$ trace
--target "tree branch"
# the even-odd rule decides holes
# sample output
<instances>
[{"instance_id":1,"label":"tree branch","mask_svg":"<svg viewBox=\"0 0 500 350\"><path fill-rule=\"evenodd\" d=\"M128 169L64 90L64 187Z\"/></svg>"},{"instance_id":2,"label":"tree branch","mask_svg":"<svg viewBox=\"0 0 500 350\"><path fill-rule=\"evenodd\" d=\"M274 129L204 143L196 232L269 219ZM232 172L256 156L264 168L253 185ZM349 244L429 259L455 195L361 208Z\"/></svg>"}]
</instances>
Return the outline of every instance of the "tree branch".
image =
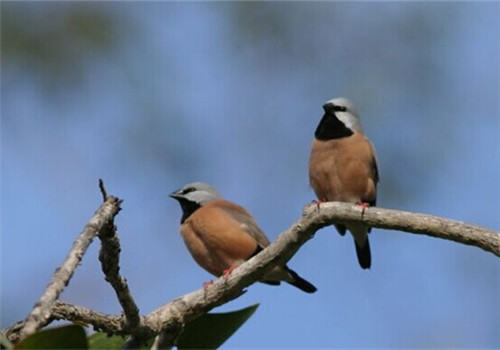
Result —
<instances>
[{"instance_id":1,"label":"tree branch","mask_svg":"<svg viewBox=\"0 0 500 350\"><path fill-rule=\"evenodd\" d=\"M62 291L69 282L75 270L81 261L86 250L103 226L113 218L117 214L120 209L120 200L115 197L110 196L106 200L98 209L79 235L61 266L57 268L50 282L32 311L28 316L20 333L21 339L33 333L46 323L50 317L53 303L59 296Z\"/></svg>"},{"instance_id":2,"label":"tree branch","mask_svg":"<svg viewBox=\"0 0 500 350\"><path fill-rule=\"evenodd\" d=\"M60 301L56 301L53 306L52 311L52 320L67 320L79 324L92 325L95 331L101 331L108 334L121 335L127 335L124 332L125 328L123 327L124 321L124 316L119 316L106 314L83 307Z\"/></svg>"},{"instance_id":3,"label":"tree branch","mask_svg":"<svg viewBox=\"0 0 500 350\"><path fill-rule=\"evenodd\" d=\"M141 333L142 329L139 310L130 292L126 279L119 275L120 268L119 264L120 252L121 251L119 239L116 233L116 228L113 217L110 221L105 224L99 232L98 236L101 241L101 247L99 255L99 259L101 263L102 270L105 276L105 280L110 283L114 290L125 315L124 324L124 328L128 329L132 334ZM110 197L106 190L102 179L99 179L99 186L104 202Z\"/></svg>"},{"instance_id":4,"label":"tree branch","mask_svg":"<svg viewBox=\"0 0 500 350\"><path fill-rule=\"evenodd\" d=\"M301 218L285 231L268 247L233 271L228 278L219 278L206 289L200 289L173 300L141 318L139 322L143 336L151 336L160 333L173 344L186 323L216 307L240 296L246 287L257 281L276 264L282 264L289 260L306 241L313 237L316 231L323 227L338 223L362 222L369 226L429 235L479 247L500 257L500 233L461 222L428 215L379 208L375 207L367 208L363 215L360 206L347 203L331 202L319 205L314 204L305 207ZM114 334L130 334L130 325L124 324L121 316L105 315L83 308L57 302L49 313L54 317L93 324L95 328Z\"/></svg>"},{"instance_id":5,"label":"tree branch","mask_svg":"<svg viewBox=\"0 0 500 350\"><path fill-rule=\"evenodd\" d=\"M312 238L316 231L326 226L341 222L362 222L374 227L393 229L416 233L421 233L462 243L476 246L500 256L500 233L460 222L428 215L376 208L368 208L362 217L360 206L347 203L333 202L321 204L319 209L315 204L304 207L303 217L282 234L272 244L250 260L244 263L232 272L228 279L220 278L209 287L208 291L200 290L190 293L172 301L147 315L144 321L146 325L156 332L162 332L169 329L182 329L184 324L215 307L235 298L240 295L243 289L256 281L275 264L282 264L287 262L308 239Z\"/></svg>"},{"instance_id":6,"label":"tree branch","mask_svg":"<svg viewBox=\"0 0 500 350\"><path fill-rule=\"evenodd\" d=\"M119 275L120 270L119 261L121 251L119 238L116 232L117 228L114 224L114 220L111 220L103 227L98 236L101 241L101 248L99 254L99 259L101 263L102 270L105 276L105 280L110 283L114 290L125 315L125 319L120 320L124 323L124 328L128 330L132 334L142 333L142 328L139 310L130 292L126 279ZM99 188L105 202L109 196L106 190L102 179L99 179Z\"/></svg>"},{"instance_id":7,"label":"tree branch","mask_svg":"<svg viewBox=\"0 0 500 350\"><path fill-rule=\"evenodd\" d=\"M124 316L118 316L101 313L87 308L60 301L55 301L51 310L51 316L41 327L45 326L55 320L67 320L79 324L92 325L94 330L104 332L108 334L122 335L126 335L124 326ZM11 342L16 343L20 340L20 332L26 323L23 321L19 321L3 331Z\"/></svg>"},{"instance_id":8,"label":"tree branch","mask_svg":"<svg viewBox=\"0 0 500 350\"><path fill-rule=\"evenodd\" d=\"M112 220L103 227L98 236L102 243L99 255L99 259L101 263L102 269L105 275L105 279L111 284L123 309L125 316L126 327L130 329L138 328L140 324L140 319L139 310L130 292L126 279L119 275L119 261L121 249L118 236L116 234L116 228Z\"/></svg>"},{"instance_id":9,"label":"tree branch","mask_svg":"<svg viewBox=\"0 0 500 350\"><path fill-rule=\"evenodd\" d=\"M314 206L307 206L304 210L304 215L310 217L320 225L320 228L328 225L334 222L362 222L372 227L396 230L417 234L423 234L437 238L445 239L468 245L472 245L494 254L500 258L500 233L477 226L458 221L425 214L414 213L405 211L386 209L375 207L368 208L361 218L361 206L338 202L330 202L328 203L321 203L319 213Z\"/></svg>"}]
</instances>

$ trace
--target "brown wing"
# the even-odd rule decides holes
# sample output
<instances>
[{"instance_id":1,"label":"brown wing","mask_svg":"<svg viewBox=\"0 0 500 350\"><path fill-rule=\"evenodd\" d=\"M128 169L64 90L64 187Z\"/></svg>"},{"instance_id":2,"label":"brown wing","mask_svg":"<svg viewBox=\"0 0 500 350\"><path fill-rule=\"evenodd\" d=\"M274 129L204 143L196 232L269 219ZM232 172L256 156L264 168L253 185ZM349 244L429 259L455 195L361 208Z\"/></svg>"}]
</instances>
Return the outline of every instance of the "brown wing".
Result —
<instances>
[{"instance_id":1,"label":"brown wing","mask_svg":"<svg viewBox=\"0 0 500 350\"><path fill-rule=\"evenodd\" d=\"M376 187L380 180L380 174L378 168L378 164L377 157L373 144L369 142L372 153L371 165L372 173L372 177ZM375 193L375 197L372 202L368 202L372 206L376 206L376 195Z\"/></svg>"},{"instance_id":2,"label":"brown wing","mask_svg":"<svg viewBox=\"0 0 500 350\"><path fill-rule=\"evenodd\" d=\"M255 220L247 210L240 206L231 202L223 200L214 201L216 205L227 212L235 221L239 222L242 228L251 236L255 239L260 247L263 248L267 247L270 243L266 236L259 227Z\"/></svg>"}]
</instances>

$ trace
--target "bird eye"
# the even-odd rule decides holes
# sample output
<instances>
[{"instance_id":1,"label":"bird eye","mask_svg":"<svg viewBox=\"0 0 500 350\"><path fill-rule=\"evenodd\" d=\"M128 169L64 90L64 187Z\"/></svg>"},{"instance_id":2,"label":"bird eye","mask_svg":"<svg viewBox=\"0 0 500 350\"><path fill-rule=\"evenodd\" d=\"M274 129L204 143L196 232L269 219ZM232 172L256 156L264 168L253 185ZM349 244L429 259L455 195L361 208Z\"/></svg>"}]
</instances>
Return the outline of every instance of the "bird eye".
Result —
<instances>
[{"instance_id":1,"label":"bird eye","mask_svg":"<svg viewBox=\"0 0 500 350\"><path fill-rule=\"evenodd\" d=\"M340 111L344 112L348 110L347 109L345 106L342 106L334 105L334 111Z\"/></svg>"},{"instance_id":2,"label":"bird eye","mask_svg":"<svg viewBox=\"0 0 500 350\"><path fill-rule=\"evenodd\" d=\"M191 192L195 191L195 188L193 187L189 187L185 189L180 193L184 195Z\"/></svg>"}]
</instances>

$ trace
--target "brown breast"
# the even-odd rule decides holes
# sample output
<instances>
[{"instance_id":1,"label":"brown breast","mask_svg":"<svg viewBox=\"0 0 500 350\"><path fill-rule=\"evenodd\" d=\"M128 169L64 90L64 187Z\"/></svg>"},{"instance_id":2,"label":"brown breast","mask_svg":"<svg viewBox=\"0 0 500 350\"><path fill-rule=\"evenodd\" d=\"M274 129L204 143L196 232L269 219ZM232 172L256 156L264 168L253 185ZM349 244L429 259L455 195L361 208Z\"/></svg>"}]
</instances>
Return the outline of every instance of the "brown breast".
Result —
<instances>
[{"instance_id":1,"label":"brown breast","mask_svg":"<svg viewBox=\"0 0 500 350\"><path fill-rule=\"evenodd\" d=\"M354 202L363 201L370 202L375 200L376 194L376 182L374 170L374 164L375 160L372 146L369 140L363 135L359 133L355 133L351 136L339 139L324 141L314 140L312 146L309 164L309 177L311 186L320 200L327 201L337 201Z\"/></svg>"},{"instance_id":2,"label":"brown breast","mask_svg":"<svg viewBox=\"0 0 500 350\"><path fill-rule=\"evenodd\" d=\"M237 265L252 256L257 248L257 242L245 230L243 226L224 210L217 206L217 201L213 201L196 210L181 226L181 233L190 252L199 265L211 273L217 276L222 275L223 271L228 268Z\"/></svg>"}]
</instances>

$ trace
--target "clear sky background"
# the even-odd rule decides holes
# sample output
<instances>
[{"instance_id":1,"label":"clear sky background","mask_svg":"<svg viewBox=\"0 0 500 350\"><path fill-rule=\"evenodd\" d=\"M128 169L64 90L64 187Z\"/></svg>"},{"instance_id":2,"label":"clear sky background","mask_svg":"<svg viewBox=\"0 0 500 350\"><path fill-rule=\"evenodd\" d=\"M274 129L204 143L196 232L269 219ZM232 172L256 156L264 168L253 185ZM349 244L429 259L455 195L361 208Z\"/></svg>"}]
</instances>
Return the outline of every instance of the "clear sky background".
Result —
<instances>
[{"instance_id":1,"label":"clear sky background","mask_svg":"<svg viewBox=\"0 0 500 350\"><path fill-rule=\"evenodd\" d=\"M308 185L307 163L311 140L325 101L338 95L350 98L359 110L364 128L377 149L381 176L378 203L383 207L435 214L472 223L500 231L500 2L430 2L212 3L122 2L104 3L36 3L2 2L1 143L1 327L26 317L79 232L101 202L96 179L103 178L109 192L124 199L123 208L116 220L122 245L121 269L143 314L176 297L200 287L211 276L194 263L178 233L181 210L167 194L194 179L211 183L227 198L248 207L271 240L291 225L314 196ZM257 313L225 344L225 348L324 347L500 347L500 259L479 249L429 237L376 229L371 232L372 269L364 272L358 265L352 240L325 227L288 264L318 287L318 292L311 296L285 284L279 287L256 284L242 297L217 310L234 310L260 301ZM108 313L121 312L111 287L104 281L97 258L99 242L95 241L61 299Z\"/></svg>"}]
</instances>

